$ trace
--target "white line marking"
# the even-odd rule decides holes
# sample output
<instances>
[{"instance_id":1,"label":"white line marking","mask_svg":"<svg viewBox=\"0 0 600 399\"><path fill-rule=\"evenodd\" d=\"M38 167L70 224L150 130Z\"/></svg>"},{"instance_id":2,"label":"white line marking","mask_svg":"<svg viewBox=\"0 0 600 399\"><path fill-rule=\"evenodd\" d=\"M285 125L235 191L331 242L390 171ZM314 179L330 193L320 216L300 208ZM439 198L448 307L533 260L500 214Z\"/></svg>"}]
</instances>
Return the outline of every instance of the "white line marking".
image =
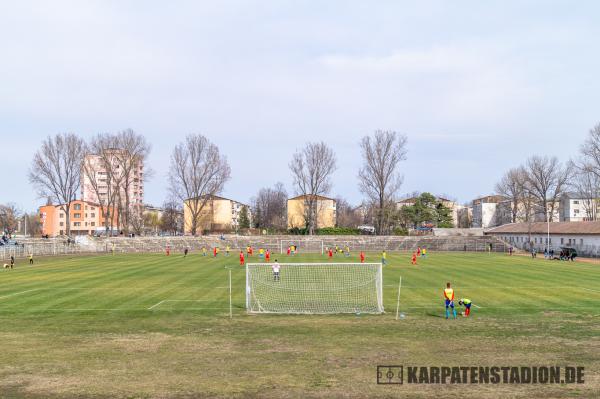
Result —
<instances>
[{"instance_id":1,"label":"white line marking","mask_svg":"<svg viewBox=\"0 0 600 399\"><path fill-rule=\"evenodd\" d=\"M168 300L163 300L153 305L146 310L151 310L157 307L166 302L213 302L216 300L212 299L211 300L205 299L199 299L201 300L193 299L166 299Z\"/></svg>"},{"instance_id":2,"label":"white line marking","mask_svg":"<svg viewBox=\"0 0 600 399\"><path fill-rule=\"evenodd\" d=\"M151 310L156 307L163 303L164 302L166 301L164 300L161 301L153 305L146 310Z\"/></svg>"},{"instance_id":3,"label":"white line marking","mask_svg":"<svg viewBox=\"0 0 600 399\"><path fill-rule=\"evenodd\" d=\"M600 293L600 290L596 290L588 288L583 287L579 287L579 288L584 290L593 292Z\"/></svg>"},{"instance_id":4,"label":"white line marking","mask_svg":"<svg viewBox=\"0 0 600 399\"><path fill-rule=\"evenodd\" d=\"M36 291L40 289L31 289L29 290L23 291L6 295L2 296L0 296L0 299L6 298L22 294L29 292Z\"/></svg>"},{"instance_id":5,"label":"white line marking","mask_svg":"<svg viewBox=\"0 0 600 399\"><path fill-rule=\"evenodd\" d=\"M202 299L198 300L194 299L168 299L170 300L165 300L162 302L205 302L216 301L213 299Z\"/></svg>"},{"instance_id":6,"label":"white line marking","mask_svg":"<svg viewBox=\"0 0 600 399\"><path fill-rule=\"evenodd\" d=\"M473 303L472 305L477 308L481 308L481 307Z\"/></svg>"},{"instance_id":7,"label":"white line marking","mask_svg":"<svg viewBox=\"0 0 600 399\"><path fill-rule=\"evenodd\" d=\"M575 286L459 286L454 286L454 289L499 289L497 288L506 289L581 289L595 291L595 290L587 288ZM428 286L408 286L402 288L417 289L439 289L444 288L438 286L434 287Z\"/></svg>"},{"instance_id":8,"label":"white line marking","mask_svg":"<svg viewBox=\"0 0 600 399\"><path fill-rule=\"evenodd\" d=\"M588 305L576 306L546 306L542 305L538 306L526 306L522 307L506 306L498 305L500 306L490 306L486 305L485 307L486 309L496 309L519 310L524 310L537 309L550 311L555 310L583 309L597 309L597 306ZM442 305L418 306L406 306L400 308L402 309L422 309L443 308L443 303ZM484 307L480 306L476 306L479 308L484 308Z\"/></svg>"}]
</instances>

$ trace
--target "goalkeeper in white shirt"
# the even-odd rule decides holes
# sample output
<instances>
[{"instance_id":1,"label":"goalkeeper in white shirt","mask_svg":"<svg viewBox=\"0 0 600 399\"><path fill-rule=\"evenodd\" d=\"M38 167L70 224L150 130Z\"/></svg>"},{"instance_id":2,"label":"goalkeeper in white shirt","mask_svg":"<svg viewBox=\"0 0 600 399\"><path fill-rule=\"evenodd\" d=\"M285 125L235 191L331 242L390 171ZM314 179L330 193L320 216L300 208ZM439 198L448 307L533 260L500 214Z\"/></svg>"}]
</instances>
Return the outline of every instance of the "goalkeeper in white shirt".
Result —
<instances>
[{"instance_id":1,"label":"goalkeeper in white shirt","mask_svg":"<svg viewBox=\"0 0 600 399\"><path fill-rule=\"evenodd\" d=\"M274 281L280 281L280 269L281 267L276 258L275 261L272 265L273 275Z\"/></svg>"}]
</instances>

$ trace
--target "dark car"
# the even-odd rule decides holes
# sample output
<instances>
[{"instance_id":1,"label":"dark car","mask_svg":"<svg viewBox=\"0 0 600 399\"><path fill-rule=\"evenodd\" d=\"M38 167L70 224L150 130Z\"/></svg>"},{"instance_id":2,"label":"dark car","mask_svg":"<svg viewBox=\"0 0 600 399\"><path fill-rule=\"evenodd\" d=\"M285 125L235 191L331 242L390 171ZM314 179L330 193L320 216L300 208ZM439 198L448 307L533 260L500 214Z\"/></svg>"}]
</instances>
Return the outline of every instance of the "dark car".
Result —
<instances>
[{"instance_id":1,"label":"dark car","mask_svg":"<svg viewBox=\"0 0 600 399\"><path fill-rule=\"evenodd\" d=\"M574 261L574 260L578 255L577 251L575 248L569 247L561 247L560 254L559 252L558 256L555 255L554 259L561 260L569 260Z\"/></svg>"}]
</instances>

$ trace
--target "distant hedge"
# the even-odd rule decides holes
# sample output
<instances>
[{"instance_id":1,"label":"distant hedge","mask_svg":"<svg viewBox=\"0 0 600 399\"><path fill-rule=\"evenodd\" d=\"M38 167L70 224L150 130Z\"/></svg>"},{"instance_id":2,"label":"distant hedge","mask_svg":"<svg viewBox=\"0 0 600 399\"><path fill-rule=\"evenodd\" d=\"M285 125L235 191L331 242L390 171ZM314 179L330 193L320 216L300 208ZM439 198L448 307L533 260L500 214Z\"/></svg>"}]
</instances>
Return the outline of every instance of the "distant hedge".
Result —
<instances>
[{"instance_id":1,"label":"distant hedge","mask_svg":"<svg viewBox=\"0 0 600 399\"><path fill-rule=\"evenodd\" d=\"M317 230L317 235L359 235L360 233L359 229L355 228L339 227L330 227L328 228L322 228Z\"/></svg>"},{"instance_id":2,"label":"distant hedge","mask_svg":"<svg viewBox=\"0 0 600 399\"><path fill-rule=\"evenodd\" d=\"M316 229L316 235L360 235L360 230L356 228L334 227L330 227L326 228ZM293 229L288 229L288 233L294 235L307 235L308 233L307 228L291 228Z\"/></svg>"}]
</instances>

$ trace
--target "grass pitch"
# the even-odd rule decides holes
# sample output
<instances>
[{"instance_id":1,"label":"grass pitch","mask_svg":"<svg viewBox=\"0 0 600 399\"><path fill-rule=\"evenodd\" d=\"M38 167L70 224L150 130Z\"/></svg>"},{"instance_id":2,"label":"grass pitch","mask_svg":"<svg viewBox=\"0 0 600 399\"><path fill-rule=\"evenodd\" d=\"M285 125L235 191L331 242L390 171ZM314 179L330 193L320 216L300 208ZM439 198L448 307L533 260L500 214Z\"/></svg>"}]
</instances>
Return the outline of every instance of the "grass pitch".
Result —
<instances>
[{"instance_id":1,"label":"grass pitch","mask_svg":"<svg viewBox=\"0 0 600 399\"><path fill-rule=\"evenodd\" d=\"M570 263L499 254L431 253L412 267L408 253L388 253L388 266L384 267L384 303L387 313L379 316L332 315L328 316L246 315L245 309L245 270L238 266L237 256L213 258L194 253L184 259L182 255L130 255L37 259L34 267L21 260L13 271L0 271L0 397L321 397L361 397L534 398L599 397L600 382L600 265L580 262ZM577 385L376 385L376 366L389 364L425 366L585 366L585 383ZM457 296L473 299L472 317L445 321L441 290L447 281L452 282ZM319 255L304 255L296 257L278 256L280 261L323 262L326 258ZM400 310L407 316L403 320L394 320L399 275L403 279ZM229 319L228 266L233 276L233 319ZM379 261L377 254L368 254L367 261ZM341 256L333 261L349 261Z\"/></svg>"}]
</instances>

